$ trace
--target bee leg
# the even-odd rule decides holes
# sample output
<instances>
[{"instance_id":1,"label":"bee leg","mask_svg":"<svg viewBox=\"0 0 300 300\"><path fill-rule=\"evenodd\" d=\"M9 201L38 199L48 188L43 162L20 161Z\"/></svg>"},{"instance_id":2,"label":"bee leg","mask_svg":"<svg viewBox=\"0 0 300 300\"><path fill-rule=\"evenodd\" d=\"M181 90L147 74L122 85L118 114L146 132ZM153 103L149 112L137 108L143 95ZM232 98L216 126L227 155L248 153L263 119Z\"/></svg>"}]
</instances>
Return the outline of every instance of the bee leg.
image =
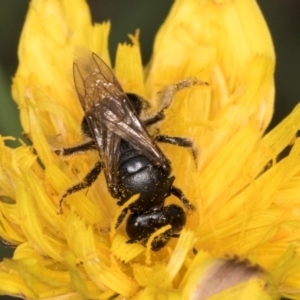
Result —
<instances>
[{"instance_id":1,"label":"bee leg","mask_svg":"<svg viewBox=\"0 0 300 300\"><path fill-rule=\"evenodd\" d=\"M127 214L128 210L128 208L125 208L121 213L118 218L115 226L115 229L117 229L121 224L124 220Z\"/></svg>"},{"instance_id":2,"label":"bee leg","mask_svg":"<svg viewBox=\"0 0 300 300\"><path fill-rule=\"evenodd\" d=\"M196 165L197 167L197 149L192 140L188 139L189 138L177 137L170 137L166 135L158 135L154 136L155 141L160 142L166 143L190 149L192 153Z\"/></svg>"},{"instance_id":3,"label":"bee leg","mask_svg":"<svg viewBox=\"0 0 300 300\"><path fill-rule=\"evenodd\" d=\"M159 112L161 112L166 109L171 105L175 95L178 91L188 88L194 85L207 85L209 84L205 82L194 78L188 78L183 80L179 81L174 84L167 85L163 90L159 92L161 101L161 106L159 110Z\"/></svg>"},{"instance_id":4,"label":"bee leg","mask_svg":"<svg viewBox=\"0 0 300 300\"><path fill-rule=\"evenodd\" d=\"M96 150L96 145L94 141L89 141L87 142L73 147L56 149L54 151L55 154L62 156L66 156L84 152L92 150Z\"/></svg>"},{"instance_id":5,"label":"bee leg","mask_svg":"<svg viewBox=\"0 0 300 300\"><path fill-rule=\"evenodd\" d=\"M142 121L145 126L150 126L164 119L165 117L164 113L162 112L164 111L159 111L158 113L151 117L147 119Z\"/></svg>"},{"instance_id":6,"label":"bee leg","mask_svg":"<svg viewBox=\"0 0 300 300\"><path fill-rule=\"evenodd\" d=\"M190 202L186 197L182 191L178 188L174 186L172 186L171 189L171 194L172 194L178 198L188 210L193 211L191 210L195 210L195 206L192 204Z\"/></svg>"},{"instance_id":7,"label":"bee leg","mask_svg":"<svg viewBox=\"0 0 300 300\"><path fill-rule=\"evenodd\" d=\"M93 183L98 177L102 169L102 163L99 161L98 161L93 168L85 177L81 182L67 189L60 198L59 205L59 214L62 214L63 212L62 208L62 204L65 198L69 195L79 191L86 188L90 187Z\"/></svg>"},{"instance_id":8,"label":"bee leg","mask_svg":"<svg viewBox=\"0 0 300 300\"><path fill-rule=\"evenodd\" d=\"M176 93L177 92L183 89L190 87L194 85L207 85L207 83L203 81L199 80L195 78L190 78L183 80L176 82L178 83L168 85L161 91L157 94L160 94L161 104L158 112L153 116L143 121L144 126L149 126L154 124L164 119L165 118L164 111L166 109L171 105L173 100Z\"/></svg>"}]
</instances>

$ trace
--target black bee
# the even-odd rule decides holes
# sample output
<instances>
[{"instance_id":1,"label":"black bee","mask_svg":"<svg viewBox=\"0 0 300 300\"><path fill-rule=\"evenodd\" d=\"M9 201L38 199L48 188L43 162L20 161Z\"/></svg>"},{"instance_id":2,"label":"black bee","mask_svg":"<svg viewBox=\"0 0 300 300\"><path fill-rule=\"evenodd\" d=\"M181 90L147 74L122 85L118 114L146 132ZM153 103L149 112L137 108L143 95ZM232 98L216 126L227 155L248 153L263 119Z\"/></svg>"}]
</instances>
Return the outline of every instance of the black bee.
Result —
<instances>
[{"instance_id":1,"label":"black bee","mask_svg":"<svg viewBox=\"0 0 300 300\"><path fill-rule=\"evenodd\" d=\"M125 93L112 71L101 58L89 51L74 61L73 67L74 83L80 102L85 114L81 126L83 134L89 138L88 142L75 147L56 150L58 155L67 155L90 150L98 150L100 159L93 168L80 183L68 188L61 198L60 203L60 209L62 213L62 203L65 197L75 192L91 186L103 168L109 193L117 200L117 204L121 206L134 195L139 194L138 199L123 210L118 219L116 228L120 225L129 211L130 215L127 220L126 231L130 239L129 243L138 242L145 245L152 234L165 225L171 225L170 229L154 239L151 245L152 250L156 251L165 246L172 237L178 237L186 221L186 215L182 207L172 204L164 207L165 199L172 194L178 198L188 211L194 210L194 206L190 203L181 190L173 185L175 177L171 175L171 164L155 142L163 142L190 148L196 157L196 151L191 140L185 138L160 135L150 136L146 128L164 119L164 111L170 104L170 99L175 91L199 82L193 79L180 82L165 93L166 98L159 112L148 119L140 120L141 113L147 106L147 102L136 94Z\"/></svg>"}]
</instances>

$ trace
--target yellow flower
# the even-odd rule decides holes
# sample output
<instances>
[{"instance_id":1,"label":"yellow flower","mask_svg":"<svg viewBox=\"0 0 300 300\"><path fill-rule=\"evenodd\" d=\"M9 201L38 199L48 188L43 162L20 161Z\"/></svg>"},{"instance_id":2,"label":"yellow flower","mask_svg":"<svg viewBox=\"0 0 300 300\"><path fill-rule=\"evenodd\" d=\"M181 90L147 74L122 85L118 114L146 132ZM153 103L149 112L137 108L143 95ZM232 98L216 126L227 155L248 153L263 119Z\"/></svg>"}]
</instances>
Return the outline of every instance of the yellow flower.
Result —
<instances>
[{"instance_id":1,"label":"yellow flower","mask_svg":"<svg viewBox=\"0 0 300 300\"><path fill-rule=\"evenodd\" d=\"M0 237L17 247L11 260L7 259L0 263L0 293L32 299L127 299L277 299L280 295L300 300L299 204L300 186L300 143L296 136L300 126L300 105L268 135L264 133L272 115L274 92L273 76L275 57L269 32L254 0L177 0L157 36L151 61L144 71L142 67L137 34L131 37L132 45L118 45L115 73L125 91L139 94L150 101L154 111L159 105L159 92L168 85L193 76L210 84L190 87L177 93L160 127L160 131L171 136L183 136L193 138L199 149L196 168L193 158L187 150L168 145L160 146L172 162L176 183L196 207L196 211L188 215L186 228L162 250L155 252L139 244L128 244L124 226L114 232L110 228L116 221L120 208L107 190L105 180L102 174L89 190L72 194L65 199L62 215L57 214L59 198L63 191L82 179L98 159L97 155L89 153L74 156L67 160L54 154L50 145L66 146L81 142L80 123L84 115L75 91L72 75L72 66L75 49L85 47L98 54L110 65L107 43L110 23L92 25L87 5L81 0L32 0L20 40L19 53L20 64L13 82L13 96L19 106L22 125L34 146L28 147L22 143L16 150L5 147L5 137L0 140ZM277 159L282 150L292 144L291 151L285 158ZM179 201L170 197L170 202Z\"/></svg>"}]
</instances>

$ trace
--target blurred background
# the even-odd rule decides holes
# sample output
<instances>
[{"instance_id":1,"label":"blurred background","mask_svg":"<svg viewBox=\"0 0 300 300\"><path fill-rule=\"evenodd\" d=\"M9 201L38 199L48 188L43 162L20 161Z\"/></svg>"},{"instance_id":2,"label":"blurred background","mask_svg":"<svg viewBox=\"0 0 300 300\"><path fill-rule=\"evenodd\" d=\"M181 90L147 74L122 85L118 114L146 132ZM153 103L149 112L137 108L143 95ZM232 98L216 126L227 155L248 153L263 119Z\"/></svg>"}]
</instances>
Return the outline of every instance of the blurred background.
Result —
<instances>
[{"instance_id":1,"label":"blurred background","mask_svg":"<svg viewBox=\"0 0 300 300\"><path fill-rule=\"evenodd\" d=\"M274 42L277 59L275 78L276 88L275 115L269 128L273 127L289 113L300 99L300 1L290 0L257 0L269 26ZM147 63L150 57L155 34L162 23L174 0L138 0L116 1L94 0L88 0L91 10L94 22L99 22L110 19L112 23L110 38L110 48L111 58L114 59L118 42L128 42L127 33L134 33L137 28L141 29L140 40L142 52L143 64ZM0 123L0 134L21 137L21 129L18 117L18 110L11 97L10 87L12 78L16 70L18 62L17 54L18 41L30 0L0 0L0 7ZM0 257L10 257L13 250L0 243ZM13 299L8 297L0 297L2 299ZM11 143L13 147L17 143Z\"/></svg>"}]
</instances>

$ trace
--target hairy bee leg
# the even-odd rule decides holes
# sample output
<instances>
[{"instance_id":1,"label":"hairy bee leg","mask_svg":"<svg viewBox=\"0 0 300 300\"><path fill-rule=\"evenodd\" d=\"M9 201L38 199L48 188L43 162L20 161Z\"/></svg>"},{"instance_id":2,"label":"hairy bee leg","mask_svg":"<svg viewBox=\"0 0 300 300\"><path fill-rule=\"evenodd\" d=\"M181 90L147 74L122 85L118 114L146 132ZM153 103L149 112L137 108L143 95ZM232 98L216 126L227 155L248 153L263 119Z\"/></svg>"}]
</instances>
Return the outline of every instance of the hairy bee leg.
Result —
<instances>
[{"instance_id":1,"label":"hairy bee leg","mask_svg":"<svg viewBox=\"0 0 300 300\"><path fill-rule=\"evenodd\" d=\"M195 78L189 78L179 81L174 84L167 85L163 90L159 92L161 101L161 106L159 110L159 112L161 112L166 109L170 106L174 97L177 92L186 88L188 88L194 85L207 85L209 84L205 82Z\"/></svg>"},{"instance_id":2,"label":"hairy bee leg","mask_svg":"<svg viewBox=\"0 0 300 300\"><path fill-rule=\"evenodd\" d=\"M56 149L55 148L54 153L61 156L66 156L79 153L82 152L84 152L92 150L96 150L96 145L94 141L90 141L76 146L65 148Z\"/></svg>"},{"instance_id":3,"label":"hairy bee leg","mask_svg":"<svg viewBox=\"0 0 300 300\"><path fill-rule=\"evenodd\" d=\"M164 113L162 112L164 111L159 111L157 114L145 120L143 120L143 123L146 127L154 124L164 119L165 117Z\"/></svg>"},{"instance_id":4,"label":"hairy bee leg","mask_svg":"<svg viewBox=\"0 0 300 300\"><path fill-rule=\"evenodd\" d=\"M191 210L195 210L195 206L192 204L190 202L186 197L182 191L178 188L174 186L172 186L171 189L171 194L172 194L178 198L188 210L193 211Z\"/></svg>"},{"instance_id":5,"label":"hairy bee leg","mask_svg":"<svg viewBox=\"0 0 300 300\"><path fill-rule=\"evenodd\" d=\"M174 97L176 93L177 92L183 89L190 87L194 85L207 85L209 84L205 82L194 78L187 78L189 79L182 80L177 82L177 83L166 86L163 90L159 92L161 101L161 103L159 111L153 116L143 121L144 126L149 126L154 124L164 119L165 118L164 111L166 109L170 106Z\"/></svg>"},{"instance_id":6,"label":"hairy bee leg","mask_svg":"<svg viewBox=\"0 0 300 300\"><path fill-rule=\"evenodd\" d=\"M172 137L165 135L156 135L158 136L154 136L155 141L160 142L166 143L190 149L192 153L195 163L197 162L197 149L192 140L188 139L189 138L177 137Z\"/></svg>"},{"instance_id":7,"label":"hairy bee leg","mask_svg":"<svg viewBox=\"0 0 300 300\"><path fill-rule=\"evenodd\" d=\"M102 163L99 161L98 161L93 168L85 177L81 182L67 189L64 193L60 198L59 205L59 214L61 214L63 213L62 206L64 199L69 195L79 191L86 188L90 187L93 183L98 177L102 169Z\"/></svg>"},{"instance_id":8,"label":"hairy bee leg","mask_svg":"<svg viewBox=\"0 0 300 300\"><path fill-rule=\"evenodd\" d=\"M115 229L117 229L121 224L124 220L128 211L128 208L125 208L121 213L118 218L115 226Z\"/></svg>"}]
</instances>

